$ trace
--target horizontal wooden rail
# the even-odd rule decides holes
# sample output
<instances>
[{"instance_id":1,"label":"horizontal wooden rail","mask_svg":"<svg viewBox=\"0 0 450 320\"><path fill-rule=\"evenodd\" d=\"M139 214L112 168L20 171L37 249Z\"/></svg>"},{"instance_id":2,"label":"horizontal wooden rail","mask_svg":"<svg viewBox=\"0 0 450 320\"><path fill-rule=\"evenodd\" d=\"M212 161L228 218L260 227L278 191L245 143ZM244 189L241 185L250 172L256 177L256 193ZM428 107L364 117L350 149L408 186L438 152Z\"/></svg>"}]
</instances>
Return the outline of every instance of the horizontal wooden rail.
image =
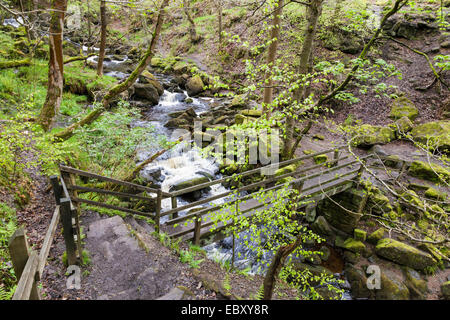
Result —
<instances>
[{"instance_id":1,"label":"horizontal wooden rail","mask_svg":"<svg viewBox=\"0 0 450 320\"><path fill-rule=\"evenodd\" d=\"M127 198L133 198L137 199L155 201L155 198L154 198L126 193L119 192L96 188L87 187L75 185L72 185L68 187L69 190L80 191L82 192L80 193L90 192L104 194Z\"/></svg>"},{"instance_id":2,"label":"horizontal wooden rail","mask_svg":"<svg viewBox=\"0 0 450 320\"><path fill-rule=\"evenodd\" d=\"M38 255L36 251L32 250L21 276L14 294L12 300L29 300L30 298L33 287L35 284L39 259Z\"/></svg>"},{"instance_id":3,"label":"horizontal wooden rail","mask_svg":"<svg viewBox=\"0 0 450 320\"><path fill-rule=\"evenodd\" d=\"M191 187L186 188L175 192L171 192L172 196L178 196L195 191L200 190L219 183L228 182L233 180L239 177L243 177L260 172L265 169L277 168L291 164L300 161L312 158L318 155L326 154L327 153L344 148L346 146L344 145L335 148L329 149L312 154L300 157L269 165L243 172L243 173L225 177ZM332 160L334 161L329 161L332 163L336 161L336 159Z\"/></svg>"},{"instance_id":4,"label":"horizontal wooden rail","mask_svg":"<svg viewBox=\"0 0 450 320\"><path fill-rule=\"evenodd\" d=\"M83 203L91 205L110 209L124 212L149 217L155 217L155 215L149 213L145 213L140 211L121 207L107 204L95 201L74 197L72 200L77 203Z\"/></svg>"},{"instance_id":5,"label":"horizontal wooden rail","mask_svg":"<svg viewBox=\"0 0 450 320\"><path fill-rule=\"evenodd\" d=\"M88 172L73 168L61 165L59 169L63 172L72 173L77 175L86 177L116 184L124 186L151 193L157 193L159 189L156 189L132 183L103 176ZM172 194L166 192L162 192L163 197L172 197Z\"/></svg>"}]
</instances>

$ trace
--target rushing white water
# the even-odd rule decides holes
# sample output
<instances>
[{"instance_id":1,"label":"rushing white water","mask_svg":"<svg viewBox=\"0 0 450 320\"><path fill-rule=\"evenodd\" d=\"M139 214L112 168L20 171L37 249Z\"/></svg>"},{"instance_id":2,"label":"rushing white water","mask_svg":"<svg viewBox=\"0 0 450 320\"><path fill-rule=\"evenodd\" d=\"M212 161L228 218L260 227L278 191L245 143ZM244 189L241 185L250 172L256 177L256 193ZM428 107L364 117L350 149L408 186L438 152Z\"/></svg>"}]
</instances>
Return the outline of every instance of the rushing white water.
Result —
<instances>
[{"instance_id":1,"label":"rushing white water","mask_svg":"<svg viewBox=\"0 0 450 320\"><path fill-rule=\"evenodd\" d=\"M14 27L15 28L19 28L22 24L23 26L24 21L23 21L22 17L16 17L18 18L14 18L4 19L3 24L5 26L9 25Z\"/></svg>"}]
</instances>

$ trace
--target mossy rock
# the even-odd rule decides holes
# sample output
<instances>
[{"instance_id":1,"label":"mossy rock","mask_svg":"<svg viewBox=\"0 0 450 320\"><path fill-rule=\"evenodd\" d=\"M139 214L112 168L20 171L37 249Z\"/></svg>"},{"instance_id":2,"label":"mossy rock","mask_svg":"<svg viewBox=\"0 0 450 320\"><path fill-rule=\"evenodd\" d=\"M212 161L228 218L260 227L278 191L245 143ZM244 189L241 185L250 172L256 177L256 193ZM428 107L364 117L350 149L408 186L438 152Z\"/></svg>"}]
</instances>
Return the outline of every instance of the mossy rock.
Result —
<instances>
[{"instance_id":1,"label":"mossy rock","mask_svg":"<svg viewBox=\"0 0 450 320\"><path fill-rule=\"evenodd\" d=\"M345 269L345 275L351 286L351 291L352 297L357 299L360 298L369 298L373 297L374 291L367 288L367 278L365 274L361 269L351 266L347 266Z\"/></svg>"},{"instance_id":2,"label":"mossy rock","mask_svg":"<svg viewBox=\"0 0 450 320\"><path fill-rule=\"evenodd\" d=\"M416 271L410 268L406 267L407 268L404 268L405 279L404 283L408 289L409 290L411 299L418 300L425 300L428 292L428 285L426 281L421 278L420 274Z\"/></svg>"},{"instance_id":3,"label":"mossy rock","mask_svg":"<svg viewBox=\"0 0 450 320\"><path fill-rule=\"evenodd\" d=\"M379 189L375 188L374 188L370 194L368 202L368 206L376 213L381 214L385 213L390 212L393 210L392 206L391 206L389 198L382 193Z\"/></svg>"},{"instance_id":4,"label":"mossy rock","mask_svg":"<svg viewBox=\"0 0 450 320\"><path fill-rule=\"evenodd\" d=\"M408 170L409 174L412 176L438 183L443 181L441 179L446 182L450 182L450 171L438 165L434 164L430 165L429 163L422 161L414 161Z\"/></svg>"},{"instance_id":5,"label":"mossy rock","mask_svg":"<svg viewBox=\"0 0 450 320\"><path fill-rule=\"evenodd\" d=\"M194 96L204 91L204 84L200 76L199 75L195 75L189 79L188 80L186 84L186 90L189 96Z\"/></svg>"},{"instance_id":6,"label":"mossy rock","mask_svg":"<svg viewBox=\"0 0 450 320\"><path fill-rule=\"evenodd\" d=\"M369 243L376 244L383 238L386 230L384 228L380 228L378 229L369 235L367 239Z\"/></svg>"},{"instance_id":7,"label":"mossy rock","mask_svg":"<svg viewBox=\"0 0 450 320\"><path fill-rule=\"evenodd\" d=\"M247 109L249 110L242 110L240 113L245 116L257 117L261 117L262 115L262 110L251 110Z\"/></svg>"},{"instance_id":8,"label":"mossy rock","mask_svg":"<svg viewBox=\"0 0 450 320\"><path fill-rule=\"evenodd\" d=\"M360 128L356 133L357 135L354 140L355 144L360 147L368 147L372 146L376 144L386 144L390 142L395 139L395 131L391 128L388 127L374 126L367 124L363 124Z\"/></svg>"},{"instance_id":9,"label":"mossy rock","mask_svg":"<svg viewBox=\"0 0 450 320\"><path fill-rule=\"evenodd\" d=\"M245 116L241 114L236 114L235 117L235 124L244 124L249 122L252 121L251 118Z\"/></svg>"},{"instance_id":10,"label":"mossy rock","mask_svg":"<svg viewBox=\"0 0 450 320\"><path fill-rule=\"evenodd\" d=\"M234 109L244 108L247 106L248 102L247 96L244 94L240 95L236 95L231 102L230 107Z\"/></svg>"},{"instance_id":11,"label":"mossy rock","mask_svg":"<svg viewBox=\"0 0 450 320\"><path fill-rule=\"evenodd\" d=\"M161 96L164 92L164 88L162 85L156 78L153 74L146 70L144 70L140 76L141 77L139 77L142 83L148 83L153 85L157 90L159 95Z\"/></svg>"},{"instance_id":12,"label":"mossy rock","mask_svg":"<svg viewBox=\"0 0 450 320\"><path fill-rule=\"evenodd\" d=\"M360 241L364 242L365 241L367 236L367 232L363 230L359 229L355 229L354 232L354 239Z\"/></svg>"},{"instance_id":13,"label":"mossy rock","mask_svg":"<svg viewBox=\"0 0 450 320\"><path fill-rule=\"evenodd\" d=\"M411 132L413 139L423 144L432 146L434 150L435 149L448 154L450 151L450 120L444 120L442 121L436 121L423 124L415 127Z\"/></svg>"},{"instance_id":14,"label":"mossy rock","mask_svg":"<svg viewBox=\"0 0 450 320\"><path fill-rule=\"evenodd\" d=\"M441 284L441 293L444 299L449 300L450 300L450 281L447 281Z\"/></svg>"},{"instance_id":15,"label":"mossy rock","mask_svg":"<svg viewBox=\"0 0 450 320\"><path fill-rule=\"evenodd\" d=\"M175 191L177 191L191 187L204 183L209 182L209 180L207 177L203 176L202 177L198 177L194 178L184 181L178 183L174 185L170 188L170 192Z\"/></svg>"},{"instance_id":16,"label":"mossy rock","mask_svg":"<svg viewBox=\"0 0 450 320\"><path fill-rule=\"evenodd\" d=\"M405 97L400 97L396 99L395 99L393 103L392 104L391 111L389 117L390 118L394 120L397 120L403 118L401 117L406 117L411 120L414 120L418 115L418 111L416 107L410 100Z\"/></svg>"},{"instance_id":17,"label":"mossy rock","mask_svg":"<svg viewBox=\"0 0 450 320\"><path fill-rule=\"evenodd\" d=\"M342 243L342 238L338 237L337 236L335 243L335 245L342 248L350 251L354 253L358 253L360 254L364 252L366 248L366 246L360 241L356 240L352 238L348 238L344 241Z\"/></svg>"},{"instance_id":18,"label":"mossy rock","mask_svg":"<svg viewBox=\"0 0 450 320\"><path fill-rule=\"evenodd\" d=\"M320 155L314 156L314 161L317 165L318 164L324 163L328 161L328 156L326 154L322 154Z\"/></svg>"},{"instance_id":19,"label":"mossy rock","mask_svg":"<svg viewBox=\"0 0 450 320\"><path fill-rule=\"evenodd\" d=\"M413 129L414 126L412 122L408 117L404 116L403 116L394 123L396 132L399 137L409 132Z\"/></svg>"},{"instance_id":20,"label":"mossy rock","mask_svg":"<svg viewBox=\"0 0 450 320\"><path fill-rule=\"evenodd\" d=\"M330 226L327 221L323 216L319 216L311 226L312 230L318 234L328 236L333 234L333 232Z\"/></svg>"},{"instance_id":21,"label":"mossy rock","mask_svg":"<svg viewBox=\"0 0 450 320\"><path fill-rule=\"evenodd\" d=\"M428 267L435 266L436 260L429 254L407 244L388 238L386 238L379 241L376 246L375 250L378 255L401 265L407 266L418 270L422 270Z\"/></svg>"},{"instance_id":22,"label":"mossy rock","mask_svg":"<svg viewBox=\"0 0 450 320\"><path fill-rule=\"evenodd\" d=\"M425 197L432 199L439 200L446 200L447 198L447 193L434 189L436 188L430 187L426 190L425 195Z\"/></svg>"},{"instance_id":23,"label":"mossy rock","mask_svg":"<svg viewBox=\"0 0 450 320\"><path fill-rule=\"evenodd\" d=\"M382 272L381 277L381 285L379 290L376 290L376 300L409 300L410 295L407 286L393 273L389 272Z\"/></svg>"}]
</instances>

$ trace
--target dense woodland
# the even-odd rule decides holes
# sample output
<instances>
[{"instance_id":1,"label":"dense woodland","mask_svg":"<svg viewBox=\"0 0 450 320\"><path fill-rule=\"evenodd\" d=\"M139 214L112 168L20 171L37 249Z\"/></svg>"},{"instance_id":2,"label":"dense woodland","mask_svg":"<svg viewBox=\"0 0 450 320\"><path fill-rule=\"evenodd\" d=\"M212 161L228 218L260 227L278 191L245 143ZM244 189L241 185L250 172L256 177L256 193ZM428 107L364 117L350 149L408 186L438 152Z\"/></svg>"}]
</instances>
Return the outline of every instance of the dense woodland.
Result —
<instances>
[{"instance_id":1,"label":"dense woodland","mask_svg":"<svg viewBox=\"0 0 450 320\"><path fill-rule=\"evenodd\" d=\"M208 216L213 229L232 220L222 239L193 244L188 241L176 241L149 216L133 217L113 209L94 207L92 200L145 213L171 209L164 203L158 208L121 197L131 189L81 178L75 181L87 190L78 196L86 201L79 206L84 248L77 261L82 270L82 290L66 289L67 256L60 226L38 287L43 299L155 299L167 295L171 288L184 288L178 299L338 299L427 300L450 299L449 181L450 119L450 0L256 0L136 0L124 1L102 0L0 0L0 299L11 300L18 284L8 249L9 239L20 226L25 228L31 247L40 249L56 204L49 177L60 174L61 165L171 193L230 176L227 182L192 192L178 198L180 207L230 190L230 202ZM360 168L351 188L330 196L323 189L319 200L308 200L297 180L315 174L319 180L334 166L339 169L326 179L345 177L346 168L333 162L333 148L341 147L340 156L352 159ZM129 237L140 244L129 251L116 249L116 242L95 242L95 231L112 221L129 229ZM140 274L134 281L118 276L115 287L103 283L117 267L129 273L148 263L149 255L164 261ZM267 176L259 171L244 173L268 165L267 161L251 159L252 149L267 152L273 163L289 161ZM247 217L237 204L244 195L262 203L262 209ZM381 267L381 287L370 288L372 265ZM114 256L111 269L98 271L108 255ZM267 191L259 188L258 182L274 179ZM188 215L206 208L203 203L182 214ZM97 195L92 190L102 188L110 194ZM165 274L150 270L166 268ZM157 284L150 285L149 272ZM231 163L224 160L225 155L233 157ZM331 152L314 155L328 148Z\"/></svg>"}]
</instances>

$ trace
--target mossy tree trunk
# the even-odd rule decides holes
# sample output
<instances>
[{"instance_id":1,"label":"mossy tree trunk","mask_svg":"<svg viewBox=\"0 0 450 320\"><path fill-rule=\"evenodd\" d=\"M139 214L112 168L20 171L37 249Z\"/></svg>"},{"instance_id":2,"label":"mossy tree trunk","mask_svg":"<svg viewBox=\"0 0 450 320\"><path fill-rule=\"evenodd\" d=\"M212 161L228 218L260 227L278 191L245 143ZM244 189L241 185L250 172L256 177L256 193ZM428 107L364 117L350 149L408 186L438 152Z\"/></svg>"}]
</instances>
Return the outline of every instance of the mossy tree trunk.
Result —
<instances>
[{"instance_id":1,"label":"mossy tree trunk","mask_svg":"<svg viewBox=\"0 0 450 320\"><path fill-rule=\"evenodd\" d=\"M99 52L97 67L97 75L102 77L103 73L103 64L105 55L106 47L106 36L107 28L106 5L106 1L102 0L101 0L100 5L100 9L101 31L101 36Z\"/></svg>"},{"instance_id":2,"label":"mossy tree trunk","mask_svg":"<svg viewBox=\"0 0 450 320\"><path fill-rule=\"evenodd\" d=\"M132 86L139 76L146 68L149 64L154 54L154 51L157 44L163 23L165 10L170 0L164 0L161 5L158 17L151 42L145 54L135 69L126 80L113 86L106 94L101 101L101 105L89 113L86 117L66 128L66 129L55 134L55 137L64 140L70 138L73 134L74 130L85 125L91 124L94 121L105 111L109 109L110 103L121 93L127 90Z\"/></svg>"},{"instance_id":3,"label":"mossy tree trunk","mask_svg":"<svg viewBox=\"0 0 450 320\"><path fill-rule=\"evenodd\" d=\"M322 11L322 6L323 0L312 0L307 9L307 18L308 24L306 29L304 42L300 56L300 61L298 69L298 75L300 76L308 73L310 61L312 61L312 52L313 44L317 29L317 23ZM295 121L297 110L291 110L293 109L287 111L286 122L286 134L283 153L283 158L289 158L296 152L293 149L296 144L294 139ZM299 86L299 88L295 89L293 93L293 98L292 105L300 104L305 99L305 87Z\"/></svg>"},{"instance_id":4,"label":"mossy tree trunk","mask_svg":"<svg viewBox=\"0 0 450 320\"><path fill-rule=\"evenodd\" d=\"M62 47L63 38L64 18L67 6L67 0L54 0L52 3L51 19L50 24L49 45L50 57L49 62L48 79L47 96L38 119L38 123L42 126L45 131L50 129L59 110L62 99L63 87L63 68L64 64L63 57L63 45Z\"/></svg>"},{"instance_id":5,"label":"mossy tree trunk","mask_svg":"<svg viewBox=\"0 0 450 320\"><path fill-rule=\"evenodd\" d=\"M198 43L199 38L197 34L196 29L195 23L190 13L190 9L189 2L188 0L183 0L183 10L189 23L189 33L191 41L194 45L197 41Z\"/></svg>"},{"instance_id":6,"label":"mossy tree trunk","mask_svg":"<svg viewBox=\"0 0 450 320\"><path fill-rule=\"evenodd\" d=\"M271 42L269 46L267 60L267 64L270 69L275 62L276 54L280 35L281 13L282 15L283 0L278 0L276 9L274 11L274 16L272 22L272 27L270 37ZM265 79L266 79L265 84L263 102L263 112L265 112L268 119L270 116L270 111L267 105L271 103L273 98L273 82L272 77L270 72L266 72Z\"/></svg>"}]
</instances>

